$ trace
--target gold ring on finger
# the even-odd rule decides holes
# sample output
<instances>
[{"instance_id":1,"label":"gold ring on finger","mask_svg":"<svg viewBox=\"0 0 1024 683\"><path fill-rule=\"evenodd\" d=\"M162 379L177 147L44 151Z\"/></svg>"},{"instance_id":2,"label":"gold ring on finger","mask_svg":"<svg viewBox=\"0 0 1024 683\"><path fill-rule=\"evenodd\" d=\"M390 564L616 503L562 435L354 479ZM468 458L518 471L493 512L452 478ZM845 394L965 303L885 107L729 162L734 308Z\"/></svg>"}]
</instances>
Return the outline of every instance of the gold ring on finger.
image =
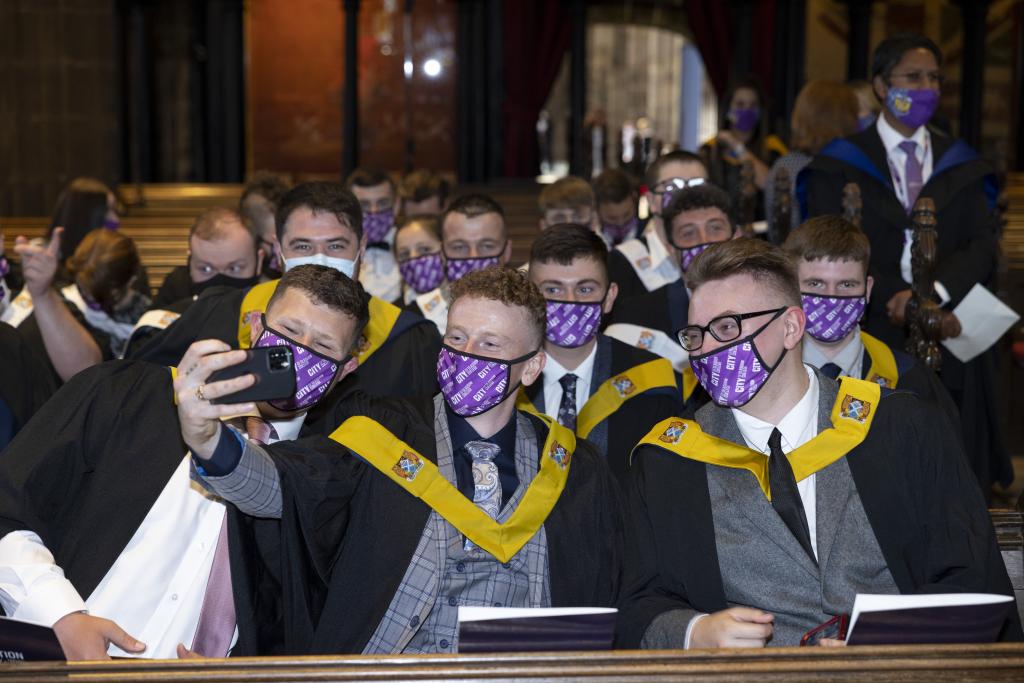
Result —
<instances>
[{"instance_id":1,"label":"gold ring on finger","mask_svg":"<svg viewBox=\"0 0 1024 683\"><path fill-rule=\"evenodd\" d=\"M200 385L196 387L196 391L195 393L198 400L202 401L206 400L203 389L204 389L204 385Z\"/></svg>"}]
</instances>

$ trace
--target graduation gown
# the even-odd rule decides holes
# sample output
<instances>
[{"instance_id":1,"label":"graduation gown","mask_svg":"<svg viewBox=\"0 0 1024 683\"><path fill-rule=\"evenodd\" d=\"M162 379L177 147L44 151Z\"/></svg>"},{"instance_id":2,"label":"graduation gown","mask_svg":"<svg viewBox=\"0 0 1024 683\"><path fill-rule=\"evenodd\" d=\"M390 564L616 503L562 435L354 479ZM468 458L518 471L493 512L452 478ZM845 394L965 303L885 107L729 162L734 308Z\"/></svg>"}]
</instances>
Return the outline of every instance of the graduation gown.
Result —
<instances>
[{"instance_id":1,"label":"graduation gown","mask_svg":"<svg viewBox=\"0 0 1024 683\"><path fill-rule=\"evenodd\" d=\"M34 311L15 328L35 357L38 365L50 377L46 380L59 387L63 382L49 357ZM83 326L98 346L103 360L111 360L113 356L110 336L104 332L90 326L81 312L77 307L66 300L63 300L68 309L76 320Z\"/></svg>"},{"instance_id":2,"label":"graduation gown","mask_svg":"<svg viewBox=\"0 0 1024 683\"><path fill-rule=\"evenodd\" d=\"M1012 589L983 498L959 450L958 441L950 426L936 415L935 409L908 393L884 391L866 438L845 455L853 482L885 560L900 593L989 592L1013 595ZM708 465L651 444L643 444L634 451L627 505L631 519L627 543L628 575L618 621L618 646L637 648L648 626L660 613L688 607L708 614L727 608L717 550L708 483ZM1003 629L1002 638L1018 640L1023 637L1016 610ZM712 411L728 410L711 404L697 413L698 424Z\"/></svg>"},{"instance_id":3,"label":"graduation gown","mask_svg":"<svg viewBox=\"0 0 1024 683\"><path fill-rule=\"evenodd\" d=\"M618 299L622 299L642 295L648 293L648 289L637 273L633 265L625 254L617 248L610 250L608 259L609 279L617 284L619 289ZM637 239L649 253L649 240L658 238L642 233Z\"/></svg>"},{"instance_id":4,"label":"graduation gown","mask_svg":"<svg viewBox=\"0 0 1024 683\"><path fill-rule=\"evenodd\" d=\"M431 509L372 466L337 443L321 436L267 447L278 468L282 485L281 554L285 562L268 573L281 577L280 589L285 607L280 650L298 654L360 654L374 632L392 600L424 531ZM622 537L619 492L600 454L587 441L577 441L565 487L545 522L552 606L611 606L618 595ZM431 461L436 462L433 399L416 400L372 399L356 391L338 405L332 419L338 425L351 416L368 416ZM546 423L531 415L540 444L547 438Z\"/></svg>"},{"instance_id":5,"label":"graduation gown","mask_svg":"<svg viewBox=\"0 0 1024 683\"><path fill-rule=\"evenodd\" d=\"M422 318L404 312L399 314L382 345L362 362L357 372L343 383L348 387L357 385L374 395L416 396L432 394L436 392L436 361L440 346L440 339L434 326ZM154 336L131 357L163 365L175 365L194 341L210 338L219 339L237 348L239 344L239 335L242 304L250 290L230 288L211 288L203 293L174 323ZM385 308L391 304L379 302ZM334 390L332 396L340 393Z\"/></svg>"},{"instance_id":6,"label":"graduation gown","mask_svg":"<svg viewBox=\"0 0 1024 683\"><path fill-rule=\"evenodd\" d=\"M663 372L657 373L660 380L675 381L672 387L654 386L646 390L638 386L640 391L627 397L623 403L590 431L590 435L603 424L606 430L606 450L604 454L610 469L620 483L624 483L628 469L629 456L633 448L654 425L673 415L678 415L683 408L680 379L666 363ZM602 335L597 342L607 348L599 348L590 385L592 399L601 386L610 380L624 378L641 366L659 360L659 356ZM546 408L543 404L544 400L543 381L539 380L522 389L523 396L537 409L542 411ZM608 369L601 373L600 362L605 355L609 362ZM578 437L585 438L589 435L577 432Z\"/></svg>"},{"instance_id":7,"label":"graduation gown","mask_svg":"<svg viewBox=\"0 0 1024 683\"><path fill-rule=\"evenodd\" d=\"M0 354L5 360L0 366L0 399L13 419L9 432L0 433L0 448L5 447L10 440L30 419L52 395L56 391L57 385L48 367L44 366L38 357L29 347L16 329L5 323L0 323Z\"/></svg>"},{"instance_id":8,"label":"graduation gown","mask_svg":"<svg viewBox=\"0 0 1024 683\"><path fill-rule=\"evenodd\" d=\"M876 282L863 324L866 330L892 347L902 349L905 345L905 330L890 324L884 307L895 293L911 288L902 278L900 267L905 229L911 229L913 222L895 195L885 150L875 125L864 131L828 144L798 176L797 193L804 217L842 213L842 194L845 183L854 182L860 187L863 207L861 224L872 245L869 272ZM918 196L931 198L936 206L938 259L934 277L947 289L951 300L947 308L954 308L976 283L991 285L996 273L999 223L994 211L997 187L992 168L966 144L930 127L934 170ZM993 481L1009 486L1014 474L1002 436L994 387L995 352L993 348L965 365L940 345L942 360L940 378L958 406L964 430L964 436L972 466L986 490Z\"/></svg>"},{"instance_id":9,"label":"graduation gown","mask_svg":"<svg viewBox=\"0 0 1024 683\"><path fill-rule=\"evenodd\" d=\"M182 265L172 269L165 278L153 301L154 308L166 309L171 305L184 299L192 299L192 285L188 266Z\"/></svg>"},{"instance_id":10,"label":"graduation gown","mask_svg":"<svg viewBox=\"0 0 1024 683\"><path fill-rule=\"evenodd\" d=\"M67 382L33 417L0 457L0 538L16 530L36 531L81 596L88 599L138 529L188 450L181 438L169 369L140 362L115 361L88 368ZM229 543L239 636L233 654L256 654L247 644L255 641L254 611L248 598L249 583L243 569L248 564L240 554L240 517L229 505ZM264 526L278 524L269 520L244 520L250 538ZM126 597L132 588L125 586Z\"/></svg>"}]
</instances>

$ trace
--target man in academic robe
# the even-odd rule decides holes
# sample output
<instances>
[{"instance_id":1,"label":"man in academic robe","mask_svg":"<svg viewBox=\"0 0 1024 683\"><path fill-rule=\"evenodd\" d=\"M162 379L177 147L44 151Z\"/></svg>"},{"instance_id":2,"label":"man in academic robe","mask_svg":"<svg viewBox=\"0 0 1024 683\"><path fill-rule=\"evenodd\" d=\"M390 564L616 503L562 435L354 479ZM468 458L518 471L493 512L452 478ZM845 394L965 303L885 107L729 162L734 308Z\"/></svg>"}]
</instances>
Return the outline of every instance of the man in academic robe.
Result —
<instances>
[{"instance_id":1,"label":"man in academic robe","mask_svg":"<svg viewBox=\"0 0 1024 683\"><path fill-rule=\"evenodd\" d=\"M131 356L154 335L171 324L207 289L222 287L237 289L248 289L260 282L264 253L254 229L246 224L238 211L224 207L216 207L202 212L190 228L187 264L175 268L168 274L154 299L152 308L142 315L136 323L126 347L125 356Z\"/></svg>"},{"instance_id":2,"label":"man in academic robe","mask_svg":"<svg viewBox=\"0 0 1024 683\"><path fill-rule=\"evenodd\" d=\"M943 306L942 338L960 335L960 325L952 311L977 283L991 285L996 273L999 223L995 214L996 182L991 166L961 140L954 140L928 123L938 104L941 81L942 52L928 37L904 34L882 41L873 57L873 88L883 107L874 125L861 132L829 143L798 177L798 193L805 217L842 213L843 189L851 181L859 186L863 205L861 224L871 243L870 273L874 279L874 298L865 315L864 329L893 348L905 347L905 309L911 294L911 256L912 210L919 197L934 201L937 223L937 257L933 298ZM994 354L991 350L964 364L941 345L942 363L939 375L960 410L969 455L973 468L987 490L993 481L1007 485L1013 480L1012 467L1002 439L994 393Z\"/></svg>"},{"instance_id":3,"label":"man in academic robe","mask_svg":"<svg viewBox=\"0 0 1024 683\"><path fill-rule=\"evenodd\" d=\"M492 198L486 195L473 193L461 196L453 201L441 216L440 232L442 247L439 255L443 278L437 287L417 296L405 309L423 316L435 324L441 335L445 330L449 308L451 284L472 272L497 265L507 265L511 258L512 245L510 241L503 208Z\"/></svg>"},{"instance_id":4,"label":"man in academic robe","mask_svg":"<svg viewBox=\"0 0 1024 683\"><path fill-rule=\"evenodd\" d=\"M957 432L961 431L958 409L937 376L921 361L884 343L861 329L859 323L872 295L873 278L867 274L871 248L866 235L855 225L840 216L820 216L808 220L791 232L782 247L794 259L798 274L802 304L806 319L806 327L802 360L833 379L842 375L867 380L887 388L908 391L923 399L936 403L950 420Z\"/></svg>"},{"instance_id":5,"label":"man in academic robe","mask_svg":"<svg viewBox=\"0 0 1024 683\"><path fill-rule=\"evenodd\" d=\"M801 362L805 321L794 263L780 248L745 237L711 247L696 260L687 277L693 289L688 326L681 334L694 370L713 401L697 412L695 421L672 418L655 427L633 453L628 508L632 518L628 588L620 606L619 642L622 647L679 648L793 646L810 630L837 615L850 614L856 594L979 592L1013 595L985 503L963 457L960 441L936 407L906 392L891 392L872 382L846 377L837 382ZM1002 628L1002 638L1022 638L1016 610Z\"/></svg>"},{"instance_id":6,"label":"man in academic robe","mask_svg":"<svg viewBox=\"0 0 1024 683\"><path fill-rule=\"evenodd\" d=\"M359 281L371 295L387 302L396 301L401 295L401 277L393 250L396 227L397 188L393 179L386 173L380 170L367 168L356 168L346 179L345 185L359 202L363 216L363 232L366 236L359 272Z\"/></svg>"},{"instance_id":7,"label":"man in academic robe","mask_svg":"<svg viewBox=\"0 0 1024 683\"><path fill-rule=\"evenodd\" d=\"M9 617L53 626L68 659L104 659L108 654L165 658L192 651L208 656L225 656L233 642L235 654L257 654L256 641L275 613L260 602L243 550L245 535L263 533L252 521L225 517L226 505L191 479L191 459L181 437L175 403L184 400L171 384L176 373L179 380L245 359L245 352L235 351L202 361L187 356L176 370L147 363L117 361L93 367L72 379L35 416L5 451L0 464L0 603ZM252 438L270 442L298 437L308 409L357 365L350 354L368 317L365 293L358 284L330 268L306 264L285 274L265 314L253 322L251 342L256 347L290 346L297 386L292 395L235 410L233 423ZM209 352L229 352L231 347L217 340L202 340L195 346Z\"/></svg>"},{"instance_id":8,"label":"man in academic robe","mask_svg":"<svg viewBox=\"0 0 1024 683\"><path fill-rule=\"evenodd\" d=\"M619 287L620 296L627 298L655 290L680 279L682 274L678 262L671 250L662 214L675 191L700 183L708 178L707 170L698 155L684 151L675 151L658 157L646 171L648 219L642 234L638 238L626 240L617 245L610 255L609 266L611 278Z\"/></svg>"},{"instance_id":9,"label":"man in academic robe","mask_svg":"<svg viewBox=\"0 0 1024 683\"><path fill-rule=\"evenodd\" d=\"M544 348L547 359L540 380L520 389L520 409L544 413L593 444L604 454L613 473L622 483L627 472L629 454L637 442L657 423L682 411L681 381L668 360L600 333L602 317L612 309L617 293L617 285L609 282L607 268L608 251L603 238L584 225L564 224L549 227L532 243L529 276L546 300L547 320Z\"/></svg>"},{"instance_id":10,"label":"man in academic robe","mask_svg":"<svg viewBox=\"0 0 1024 683\"><path fill-rule=\"evenodd\" d=\"M336 183L312 182L298 185L284 196L277 211L278 247L286 270L308 262L331 267L354 279L365 247L360 205L352 194ZM370 298L370 319L358 348L359 372L352 377L374 395L427 395L436 392L434 368L439 341L437 331L428 321L377 298ZM263 312L277 285L276 279L247 289L215 290L202 296L176 321L148 342L132 358L162 364L175 363L193 342L200 339L218 339L235 347L247 348L252 321Z\"/></svg>"},{"instance_id":11,"label":"man in academic robe","mask_svg":"<svg viewBox=\"0 0 1024 683\"><path fill-rule=\"evenodd\" d=\"M373 400L351 393L335 412L336 429L329 439L322 437L263 448L224 429L207 403L193 396L201 386L207 399L228 390L197 372L179 385L182 432L209 486L250 516L281 518L283 566L273 569L285 607L284 650L314 653L457 653L459 606L549 607L612 605L618 592L621 557L620 505L617 486L599 452L551 419L515 410L516 388L539 380L545 360L542 343L546 326L545 301L524 274L505 268L491 268L469 274L455 283L447 330L438 360L439 395L423 401Z\"/></svg>"}]
</instances>

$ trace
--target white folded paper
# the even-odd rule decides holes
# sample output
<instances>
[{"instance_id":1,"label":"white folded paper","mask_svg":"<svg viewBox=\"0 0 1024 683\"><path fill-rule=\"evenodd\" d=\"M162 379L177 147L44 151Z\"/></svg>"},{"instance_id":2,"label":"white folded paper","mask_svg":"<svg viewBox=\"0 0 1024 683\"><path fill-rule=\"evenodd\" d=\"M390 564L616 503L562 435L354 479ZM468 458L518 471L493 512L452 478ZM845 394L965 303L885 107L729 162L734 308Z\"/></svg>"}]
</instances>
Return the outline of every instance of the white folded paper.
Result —
<instances>
[{"instance_id":1,"label":"white folded paper","mask_svg":"<svg viewBox=\"0 0 1024 683\"><path fill-rule=\"evenodd\" d=\"M616 613L618 609L612 608L582 607L576 608L517 608L477 607L459 606L457 619L458 623L492 620L497 619L510 619L536 617L578 616L583 615Z\"/></svg>"},{"instance_id":2,"label":"white folded paper","mask_svg":"<svg viewBox=\"0 0 1024 683\"><path fill-rule=\"evenodd\" d=\"M963 362L968 362L991 347L1020 319L1019 315L1006 305L981 284L976 284L953 311L960 322L962 329L961 336L944 340L942 344L955 356Z\"/></svg>"}]
</instances>

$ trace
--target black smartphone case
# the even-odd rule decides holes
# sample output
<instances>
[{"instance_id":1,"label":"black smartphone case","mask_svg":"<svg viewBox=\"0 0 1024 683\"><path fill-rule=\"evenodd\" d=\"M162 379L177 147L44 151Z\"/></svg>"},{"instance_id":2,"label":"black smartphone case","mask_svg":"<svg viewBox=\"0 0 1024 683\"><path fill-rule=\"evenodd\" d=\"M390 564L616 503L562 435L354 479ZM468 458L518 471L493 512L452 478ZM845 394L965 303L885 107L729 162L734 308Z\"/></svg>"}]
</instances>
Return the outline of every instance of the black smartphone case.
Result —
<instances>
[{"instance_id":1,"label":"black smartphone case","mask_svg":"<svg viewBox=\"0 0 1024 683\"><path fill-rule=\"evenodd\" d=\"M250 373L257 377L254 385L241 391L211 400L212 404L230 404L263 401L289 398L294 395L296 383L293 354L288 346L275 346L247 350L247 359L240 364L211 373L208 383L235 378Z\"/></svg>"}]
</instances>

